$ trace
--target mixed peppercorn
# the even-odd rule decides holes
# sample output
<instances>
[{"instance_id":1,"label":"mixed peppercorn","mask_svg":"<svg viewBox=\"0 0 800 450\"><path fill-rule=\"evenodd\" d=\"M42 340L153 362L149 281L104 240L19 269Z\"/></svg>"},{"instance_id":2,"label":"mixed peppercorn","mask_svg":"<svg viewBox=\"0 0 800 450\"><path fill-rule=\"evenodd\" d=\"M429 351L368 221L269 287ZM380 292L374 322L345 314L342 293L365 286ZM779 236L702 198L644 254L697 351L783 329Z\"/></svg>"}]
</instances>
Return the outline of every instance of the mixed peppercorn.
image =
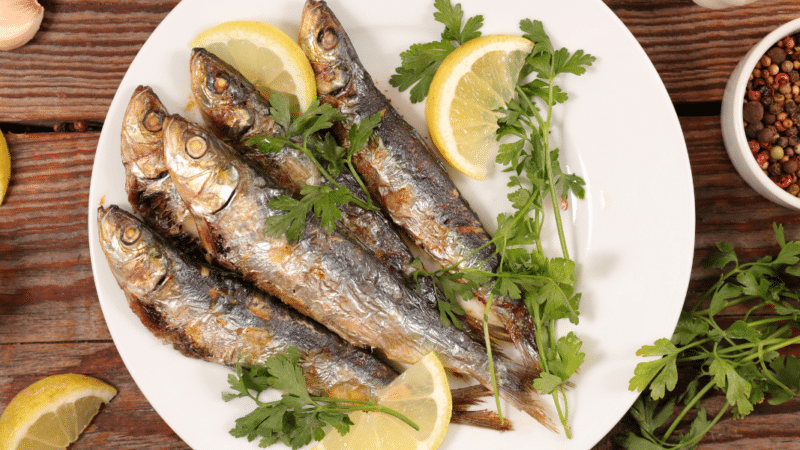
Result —
<instances>
[{"instance_id":1,"label":"mixed peppercorn","mask_svg":"<svg viewBox=\"0 0 800 450\"><path fill-rule=\"evenodd\" d=\"M798 181L800 174L800 75L800 35L791 35L779 41L761 57L749 78L744 99L743 116L746 136L757 163L774 182L792 195L798 196L800 189Z\"/></svg>"}]
</instances>

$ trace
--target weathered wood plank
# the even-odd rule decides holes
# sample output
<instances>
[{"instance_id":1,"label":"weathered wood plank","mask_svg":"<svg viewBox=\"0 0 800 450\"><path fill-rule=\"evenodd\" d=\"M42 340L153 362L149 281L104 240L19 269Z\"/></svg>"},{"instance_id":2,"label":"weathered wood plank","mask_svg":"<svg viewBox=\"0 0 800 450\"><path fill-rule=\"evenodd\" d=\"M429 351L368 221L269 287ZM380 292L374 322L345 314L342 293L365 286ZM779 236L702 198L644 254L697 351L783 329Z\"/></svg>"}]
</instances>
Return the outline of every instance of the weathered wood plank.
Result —
<instances>
[{"instance_id":1,"label":"weathered wood plank","mask_svg":"<svg viewBox=\"0 0 800 450\"><path fill-rule=\"evenodd\" d=\"M49 5L40 31L30 43L20 49L0 53L0 122L54 125L59 122L79 120L101 123L124 73L145 40L177 2L165 0L144 1L122 4L112 1L87 3L75 0ZM729 74L748 49L762 37L779 25L800 16L800 3L764 0L742 7L717 10L701 8L689 0L659 1L605 0L639 41L657 69L674 102L719 101Z\"/></svg>"},{"instance_id":2,"label":"weathered wood plank","mask_svg":"<svg viewBox=\"0 0 800 450\"><path fill-rule=\"evenodd\" d=\"M52 124L64 121L83 120L102 122L118 86L133 59L147 38L178 1L143 1L129 2L107 1L87 2L73 1L43 2L45 15L40 29L32 41L19 49L0 53L0 122L44 124Z\"/></svg>"},{"instance_id":3,"label":"weathered wood plank","mask_svg":"<svg viewBox=\"0 0 800 450\"><path fill-rule=\"evenodd\" d=\"M652 61L668 90L674 102L720 101L728 77L740 60L751 47L772 30L783 24L800 16L800 3L774 0L761 0L745 6L716 10L703 8L688 0L676 1L652 1L604 0L630 30Z\"/></svg>"},{"instance_id":4,"label":"weathered wood plank","mask_svg":"<svg viewBox=\"0 0 800 450\"><path fill-rule=\"evenodd\" d=\"M12 178L4 203L0 208L0 343L106 340L110 338L99 306L91 272L87 232L88 193L93 160L98 137L98 133L50 133L34 135L6 135L12 162Z\"/></svg>"}]
</instances>

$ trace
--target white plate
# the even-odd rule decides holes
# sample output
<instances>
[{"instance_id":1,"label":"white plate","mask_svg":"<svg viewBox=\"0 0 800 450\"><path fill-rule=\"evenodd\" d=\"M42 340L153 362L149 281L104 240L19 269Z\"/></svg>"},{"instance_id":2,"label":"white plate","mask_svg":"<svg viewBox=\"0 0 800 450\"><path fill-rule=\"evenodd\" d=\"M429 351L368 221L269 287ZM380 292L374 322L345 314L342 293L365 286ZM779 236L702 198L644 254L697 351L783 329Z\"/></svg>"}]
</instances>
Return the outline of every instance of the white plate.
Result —
<instances>
[{"instance_id":1,"label":"white plate","mask_svg":"<svg viewBox=\"0 0 800 450\"><path fill-rule=\"evenodd\" d=\"M502 404L515 425L515 432L500 433L461 426L451 426L442 449L514 449L536 447L546 449L590 449L619 421L638 395L628 390L628 382L639 359L634 353L640 346L671 335L685 297L692 261L694 242L694 196L688 157L680 126L664 86L642 48L615 15L600 0L492 0L460 0L467 16L484 14L484 33L518 34L521 18L542 20L555 46L586 50L598 59L584 76L566 76L557 82L571 95L568 103L557 110L553 136L562 148L566 170L576 172L587 180L586 200L570 199L571 209L564 214L572 256L579 263L579 290L583 292L580 324L576 330L585 343L586 360L568 397L574 439L570 440L545 430L531 419ZM227 388L227 369L181 356L152 336L129 309L97 242L96 209L99 204L127 205L119 140L121 119L134 88L140 84L152 86L171 112L184 113L191 102L188 79L189 42L196 34L222 21L241 19L267 21L296 37L303 0L235 0L220 8L219 0L185 0L172 11L147 40L123 79L109 110L98 145L91 183L89 207L89 233L93 271L101 307L115 343L132 377L155 409L182 439L195 449L254 449L256 444L227 435L235 418L247 412L247 401L224 403L219 395ZM422 105L410 105L407 93L397 93L388 83L401 54L410 44L438 39L442 26L433 20L433 0L370 2L368 6L356 0L331 0L330 5L351 37L364 65L398 110L421 131L425 130ZM478 182L453 174L454 180L490 230L498 213L509 210L503 173L495 173L488 181Z\"/></svg>"}]
</instances>

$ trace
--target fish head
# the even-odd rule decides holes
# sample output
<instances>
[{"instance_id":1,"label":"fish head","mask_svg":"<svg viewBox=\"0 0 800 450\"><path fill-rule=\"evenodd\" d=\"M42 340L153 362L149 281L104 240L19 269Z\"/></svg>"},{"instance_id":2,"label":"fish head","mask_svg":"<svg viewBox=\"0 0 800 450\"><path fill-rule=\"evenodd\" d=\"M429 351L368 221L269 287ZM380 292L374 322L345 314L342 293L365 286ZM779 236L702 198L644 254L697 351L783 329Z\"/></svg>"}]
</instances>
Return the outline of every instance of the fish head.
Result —
<instances>
[{"instance_id":1,"label":"fish head","mask_svg":"<svg viewBox=\"0 0 800 450\"><path fill-rule=\"evenodd\" d=\"M239 139L249 129L254 125L255 117L250 111L249 100L252 95L256 95L257 89L234 68L214 54L203 48L194 48L191 53L190 64L190 79L191 89L201 112L211 126L222 131L231 139Z\"/></svg>"},{"instance_id":2,"label":"fish head","mask_svg":"<svg viewBox=\"0 0 800 450\"><path fill-rule=\"evenodd\" d=\"M100 244L108 260L110 268L121 287L126 291L140 298L145 297L159 287L167 275L168 264L163 252L163 245L153 232L134 216L112 204L107 210L101 205L98 209L98 231Z\"/></svg>"},{"instance_id":3,"label":"fish head","mask_svg":"<svg viewBox=\"0 0 800 450\"><path fill-rule=\"evenodd\" d=\"M168 113L162 102L150 87L138 86L135 90L128 105L123 119L121 137L121 152L123 163L127 169L139 178L154 179L163 175L167 170L163 160L162 147L163 122Z\"/></svg>"},{"instance_id":4,"label":"fish head","mask_svg":"<svg viewBox=\"0 0 800 450\"><path fill-rule=\"evenodd\" d=\"M310 63L315 73L318 93L322 96L334 93L346 87L350 81L352 72L348 62L355 58L355 53L347 35L337 18L323 0L307 0L302 13L299 34L299 44Z\"/></svg>"},{"instance_id":5,"label":"fish head","mask_svg":"<svg viewBox=\"0 0 800 450\"><path fill-rule=\"evenodd\" d=\"M164 133L164 155L169 172L178 192L195 217L208 217L225 207L236 192L241 177L234 163L231 150L227 145L206 130L177 115L172 115L165 120Z\"/></svg>"}]
</instances>

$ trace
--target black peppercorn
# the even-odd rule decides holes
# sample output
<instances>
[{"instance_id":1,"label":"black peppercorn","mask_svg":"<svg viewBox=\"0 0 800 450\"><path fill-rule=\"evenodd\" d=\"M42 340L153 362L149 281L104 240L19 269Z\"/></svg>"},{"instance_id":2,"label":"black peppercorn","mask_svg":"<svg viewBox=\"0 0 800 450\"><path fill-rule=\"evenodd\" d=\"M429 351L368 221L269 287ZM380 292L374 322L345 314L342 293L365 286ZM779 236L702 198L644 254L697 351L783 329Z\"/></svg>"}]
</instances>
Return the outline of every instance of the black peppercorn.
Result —
<instances>
[{"instance_id":1,"label":"black peppercorn","mask_svg":"<svg viewBox=\"0 0 800 450\"><path fill-rule=\"evenodd\" d=\"M764 113L764 108L762 104L757 101L749 101L744 105L743 110L743 118L746 122L750 123L759 122L763 119Z\"/></svg>"},{"instance_id":2,"label":"black peppercorn","mask_svg":"<svg viewBox=\"0 0 800 450\"><path fill-rule=\"evenodd\" d=\"M767 56L769 56L773 64L780 64L786 60L786 51L779 47L773 47L767 52Z\"/></svg>"}]
</instances>

